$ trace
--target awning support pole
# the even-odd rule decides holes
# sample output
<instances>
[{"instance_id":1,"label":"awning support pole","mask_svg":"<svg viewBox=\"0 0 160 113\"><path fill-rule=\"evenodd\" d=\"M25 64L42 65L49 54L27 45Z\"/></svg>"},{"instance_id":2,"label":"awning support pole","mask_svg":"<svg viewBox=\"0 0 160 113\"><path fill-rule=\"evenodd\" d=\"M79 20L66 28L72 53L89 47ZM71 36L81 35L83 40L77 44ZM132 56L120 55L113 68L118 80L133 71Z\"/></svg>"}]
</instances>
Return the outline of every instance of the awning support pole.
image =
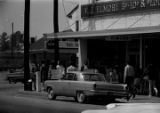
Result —
<instances>
[{"instance_id":1,"label":"awning support pole","mask_svg":"<svg viewBox=\"0 0 160 113\"><path fill-rule=\"evenodd\" d=\"M140 69L144 68L143 67L143 40L141 36L140 37Z\"/></svg>"}]
</instances>

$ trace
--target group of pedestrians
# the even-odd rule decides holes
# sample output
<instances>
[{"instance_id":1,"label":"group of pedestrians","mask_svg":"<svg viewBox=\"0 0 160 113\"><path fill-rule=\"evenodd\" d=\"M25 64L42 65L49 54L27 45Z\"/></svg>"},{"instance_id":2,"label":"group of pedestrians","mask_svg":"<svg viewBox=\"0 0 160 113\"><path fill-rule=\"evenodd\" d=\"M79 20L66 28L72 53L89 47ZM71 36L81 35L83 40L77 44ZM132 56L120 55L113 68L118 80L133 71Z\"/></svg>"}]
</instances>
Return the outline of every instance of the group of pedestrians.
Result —
<instances>
[{"instance_id":1,"label":"group of pedestrians","mask_svg":"<svg viewBox=\"0 0 160 113\"><path fill-rule=\"evenodd\" d=\"M42 84L43 85L45 84L43 83L47 80L51 79L55 80L63 78L63 75L67 72L77 70L77 69L72 62L66 67L65 63L64 63L61 61L57 62L57 65L55 62L43 61L42 60L41 65L39 65L36 63L30 63L31 78L34 85L33 84L35 91L36 89L36 72L39 72L40 77L40 81Z\"/></svg>"},{"instance_id":2,"label":"group of pedestrians","mask_svg":"<svg viewBox=\"0 0 160 113\"><path fill-rule=\"evenodd\" d=\"M138 73L135 72L135 69L131 64L130 62L127 62L125 67L124 70L124 83L126 83L131 97L134 98L135 98L137 92L136 87L137 84L140 84L140 80L138 83L137 80L137 75L135 74L142 74L141 76L143 80L144 77L147 77L148 85L149 86L148 89L148 94L150 98L153 94L154 91L155 96L158 96L158 90L156 86L156 81L158 78L158 73L156 69L153 64L149 64L144 71L143 73L140 69L138 70L136 70ZM138 75L139 77L140 79L140 76Z\"/></svg>"},{"instance_id":3,"label":"group of pedestrians","mask_svg":"<svg viewBox=\"0 0 160 113\"><path fill-rule=\"evenodd\" d=\"M140 84L140 79L146 78L148 82L148 92L150 98L153 94L157 96L158 94L158 90L156 86L156 82L158 75L157 71L154 66L153 64L149 64L143 72L142 69L135 69L131 63L131 62L127 61L125 66L124 69L123 79L123 83L126 83L127 85L128 90L130 93L132 98L134 98L135 97L137 92L136 87L136 86ZM70 65L66 66L63 62L59 62L56 64L53 62L52 61L49 65L49 61L48 63L43 61L40 66L36 64L34 64L34 65L31 71L32 71L32 79L34 83L34 88L35 86L35 72L38 71L39 71L41 76L40 77L42 83L44 84L44 81L50 79L59 79L63 78L63 76L66 72L78 70L77 69L72 62ZM85 64L83 64L82 68L81 66L81 71L88 69L88 66ZM116 70L115 72L117 73L116 75L118 76L118 72L117 68L115 68ZM109 71L109 76L113 74L114 71L112 70L113 71L111 74L110 72L112 71ZM101 72L102 70L97 70ZM107 73L108 71L106 71L106 75Z\"/></svg>"},{"instance_id":4,"label":"group of pedestrians","mask_svg":"<svg viewBox=\"0 0 160 113\"><path fill-rule=\"evenodd\" d=\"M58 61L57 65L55 62L50 62L52 63L48 66L46 66L48 67L43 69L45 69L44 73L42 69L40 69L41 74L42 78L42 82L49 79L54 79L55 80L64 78L63 77L63 76L66 72L73 71L77 70L77 69L73 63L72 62L67 66L65 65L67 64L62 61ZM44 77L45 76L47 77Z\"/></svg>"},{"instance_id":5,"label":"group of pedestrians","mask_svg":"<svg viewBox=\"0 0 160 113\"><path fill-rule=\"evenodd\" d=\"M49 67L48 74L48 79L54 79L55 80L63 78L63 74L64 75L66 70L64 64L62 62L58 62L57 65L53 62L52 62Z\"/></svg>"}]
</instances>

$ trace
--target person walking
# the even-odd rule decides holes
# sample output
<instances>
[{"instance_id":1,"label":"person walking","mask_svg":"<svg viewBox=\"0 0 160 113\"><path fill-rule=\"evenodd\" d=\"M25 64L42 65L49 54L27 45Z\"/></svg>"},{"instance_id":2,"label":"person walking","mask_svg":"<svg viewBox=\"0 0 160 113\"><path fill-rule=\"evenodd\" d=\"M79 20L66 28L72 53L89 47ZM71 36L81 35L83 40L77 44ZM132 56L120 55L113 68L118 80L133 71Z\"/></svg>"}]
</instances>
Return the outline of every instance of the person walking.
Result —
<instances>
[{"instance_id":1,"label":"person walking","mask_svg":"<svg viewBox=\"0 0 160 113\"><path fill-rule=\"evenodd\" d=\"M134 85L135 71L134 68L129 61L126 63L126 65L124 69L124 83L126 83L130 94L131 94L132 98L135 98L136 94L135 90Z\"/></svg>"},{"instance_id":2,"label":"person walking","mask_svg":"<svg viewBox=\"0 0 160 113\"><path fill-rule=\"evenodd\" d=\"M81 71L84 71L88 69L88 66L85 64L84 63L81 67Z\"/></svg>"},{"instance_id":3,"label":"person walking","mask_svg":"<svg viewBox=\"0 0 160 113\"><path fill-rule=\"evenodd\" d=\"M54 77L53 72L54 70L55 72L56 68L55 62L52 61L50 65L49 64L48 77L49 81L50 80L54 78L53 75Z\"/></svg>"},{"instance_id":4,"label":"person walking","mask_svg":"<svg viewBox=\"0 0 160 113\"><path fill-rule=\"evenodd\" d=\"M63 63L61 62L63 61L59 62L58 66L56 66L57 72L58 70L58 76L57 74L58 78L59 79L63 78L63 77L65 73L65 68Z\"/></svg>"},{"instance_id":5,"label":"person walking","mask_svg":"<svg viewBox=\"0 0 160 113\"><path fill-rule=\"evenodd\" d=\"M153 64L149 64L147 67L146 71L144 72L147 77L148 77L149 87L149 96L150 98L153 94L152 91L154 90L156 96L158 96L158 90L156 86L156 81L158 77L157 78L158 74L157 71L154 66Z\"/></svg>"},{"instance_id":6,"label":"person walking","mask_svg":"<svg viewBox=\"0 0 160 113\"><path fill-rule=\"evenodd\" d=\"M31 72L31 77L33 85L34 90L36 90L36 74L35 74L38 69L37 65L35 64L37 63L33 63L32 65Z\"/></svg>"},{"instance_id":7,"label":"person walking","mask_svg":"<svg viewBox=\"0 0 160 113\"><path fill-rule=\"evenodd\" d=\"M45 76L48 76L48 70L45 62L43 61L42 60L42 64L40 68L41 81L44 86L44 81L45 81L47 77Z\"/></svg>"},{"instance_id":8,"label":"person walking","mask_svg":"<svg viewBox=\"0 0 160 113\"><path fill-rule=\"evenodd\" d=\"M67 68L67 72L72 71L76 71L76 68L73 64L72 62Z\"/></svg>"}]
</instances>

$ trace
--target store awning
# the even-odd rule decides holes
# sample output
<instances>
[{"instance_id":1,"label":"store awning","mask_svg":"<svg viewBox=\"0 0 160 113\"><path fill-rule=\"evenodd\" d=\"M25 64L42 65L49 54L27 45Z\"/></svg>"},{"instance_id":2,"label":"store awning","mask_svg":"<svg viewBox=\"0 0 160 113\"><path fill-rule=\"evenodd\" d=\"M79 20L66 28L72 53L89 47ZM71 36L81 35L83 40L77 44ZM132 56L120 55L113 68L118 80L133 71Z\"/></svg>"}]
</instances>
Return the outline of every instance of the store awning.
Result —
<instances>
[{"instance_id":1,"label":"store awning","mask_svg":"<svg viewBox=\"0 0 160 113\"><path fill-rule=\"evenodd\" d=\"M75 49L71 48L68 49L60 48L59 53L62 54L74 54L78 52L78 49L74 48ZM46 49L42 49L38 50L39 49L35 50L30 50L30 54L43 53L47 52L48 53L54 53L55 52L54 49L50 50Z\"/></svg>"},{"instance_id":2,"label":"store awning","mask_svg":"<svg viewBox=\"0 0 160 113\"><path fill-rule=\"evenodd\" d=\"M124 35L139 34L143 34L156 33L160 33L160 24L159 26L155 26L143 27L127 28L119 29L109 29L105 30L93 31L88 31L72 32L62 32L55 34L57 35L53 34L54 35L53 37L57 36L55 37L60 38L82 38L80 39L85 38L83 39L90 38L97 38L109 36L117 36Z\"/></svg>"}]
</instances>

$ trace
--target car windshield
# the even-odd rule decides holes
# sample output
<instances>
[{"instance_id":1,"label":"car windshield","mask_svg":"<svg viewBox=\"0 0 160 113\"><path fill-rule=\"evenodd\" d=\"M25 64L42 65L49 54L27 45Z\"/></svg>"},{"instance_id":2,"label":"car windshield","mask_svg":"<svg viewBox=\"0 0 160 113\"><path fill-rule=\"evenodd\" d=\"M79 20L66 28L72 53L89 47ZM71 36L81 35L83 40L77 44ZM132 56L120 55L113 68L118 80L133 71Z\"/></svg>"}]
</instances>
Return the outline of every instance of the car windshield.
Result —
<instances>
[{"instance_id":1,"label":"car windshield","mask_svg":"<svg viewBox=\"0 0 160 113\"><path fill-rule=\"evenodd\" d=\"M104 75L102 74L90 74L86 73L88 74L83 74L84 81L101 81L105 82L106 81Z\"/></svg>"}]
</instances>

